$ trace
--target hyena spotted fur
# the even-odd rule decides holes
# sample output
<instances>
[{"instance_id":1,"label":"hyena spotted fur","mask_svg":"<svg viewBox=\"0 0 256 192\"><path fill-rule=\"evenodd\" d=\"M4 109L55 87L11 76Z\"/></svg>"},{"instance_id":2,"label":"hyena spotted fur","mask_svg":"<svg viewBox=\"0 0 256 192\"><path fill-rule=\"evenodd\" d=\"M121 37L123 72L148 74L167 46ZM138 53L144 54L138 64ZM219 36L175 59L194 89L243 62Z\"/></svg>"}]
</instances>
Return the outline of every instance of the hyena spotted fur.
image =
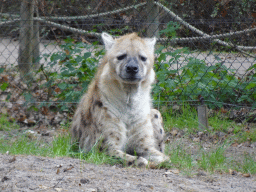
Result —
<instances>
[{"instance_id":1,"label":"hyena spotted fur","mask_svg":"<svg viewBox=\"0 0 256 192\"><path fill-rule=\"evenodd\" d=\"M139 38L136 33L129 34L115 39L110 35L106 33L102 33L102 38L107 52L102 62L99 66L97 72L86 93L82 98L73 119L73 123L71 128L72 140L78 142L80 148L87 152L100 143L100 146L107 150L107 154L125 159L130 164L136 163L139 167L148 165L148 160L159 163L170 159L165 154L160 151L164 150L158 145L162 142L161 132L164 136L164 131L161 126L162 120L161 114L156 110L152 110L152 103L150 95L151 90L151 86L155 79L155 74L153 68L155 38ZM155 115L157 113L159 120Z\"/></svg>"},{"instance_id":2,"label":"hyena spotted fur","mask_svg":"<svg viewBox=\"0 0 256 192\"><path fill-rule=\"evenodd\" d=\"M151 109L151 120L154 132L155 144L155 146L159 151L164 152L165 146L165 134L163 126L163 120L161 114L158 110L154 109Z\"/></svg>"}]
</instances>

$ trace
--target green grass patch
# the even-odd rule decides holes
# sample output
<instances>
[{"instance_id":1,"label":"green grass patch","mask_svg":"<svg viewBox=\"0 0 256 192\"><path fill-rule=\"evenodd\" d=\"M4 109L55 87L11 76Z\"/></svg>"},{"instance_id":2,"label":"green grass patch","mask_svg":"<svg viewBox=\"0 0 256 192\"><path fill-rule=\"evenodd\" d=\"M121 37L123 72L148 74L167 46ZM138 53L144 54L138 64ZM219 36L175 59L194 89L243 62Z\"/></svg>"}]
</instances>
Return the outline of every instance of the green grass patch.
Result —
<instances>
[{"instance_id":1,"label":"green grass patch","mask_svg":"<svg viewBox=\"0 0 256 192\"><path fill-rule=\"evenodd\" d=\"M120 160L109 156L104 152L100 152L99 150L93 149L88 153L84 153L80 150L74 150L74 146L71 145L71 138L69 134L65 134L56 136L51 143L48 144L44 141L40 141L33 137L33 135L29 133L24 133L7 140L3 138L0 138L0 153L6 153L8 150L10 154L16 155L19 154L28 155L32 155L48 157L71 157L78 158L85 161L89 163L100 164L118 164L122 163Z\"/></svg>"},{"instance_id":2,"label":"green grass patch","mask_svg":"<svg viewBox=\"0 0 256 192\"><path fill-rule=\"evenodd\" d=\"M207 150L201 147L198 142L196 151L185 144L174 140L171 144L167 144L165 153L169 155L172 163L166 162L160 164L158 168L173 168L178 169L190 176L195 170L204 170L208 172L226 172L230 169L245 173L256 174L256 159L252 155L246 154L238 160L233 156L226 158L226 149L231 144L225 142ZM88 153L84 153L79 149L77 145L71 145L71 138L67 131L69 124L61 126L64 131L59 131L62 133L54 137L52 142L47 143L34 133L27 132L19 133L15 136L4 136L0 137L0 153L5 153L9 150L9 153L14 155L18 154L43 156L48 157L71 157L83 160L89 163L100 164L121 164L125 166L126 162L108 155L104 151L100 151L95 147ZM165 125L166 131L170 131L173 127L185 130L186 134L195 133L198 131L197 113L195 108L183 104L180 109L179 113L169 110L162 113L165 120ZM234 133L241 141L248 140L255 141L256 133L255 129L251 129L250 131L242 131L242 127L228 120L222 119L218 117L219 113L209 118L209 122L212 132L217 131L221 131L226 132L229 127L234 128ZM2 115L0 119L1 130L5 130L5 134L11 133L12 130L18 128L17 124L9 122L7 117Z\"/></svg>"},{"instance_id":3,"label":"green grass patch","mask_svg":"<svg viewBox=\"0 0 256 192\"><path fill-rule=\"evenodd\" d=\"M207 152L205 150L201 149L199 161L198 159L198 167L204 170L212 172L217 171L223 171L227 172L228 168L228 164L229 160L225 157L225 150L227 146L223 145L220 146L216 148L218 149L214 149Z\"/></svg>"},{"instance_id":4,"label":"green grass patch","mask_svg":"<svg viewBox=\"0 0 256 192\"><path fill-rule=\"evenodd\" d=\"M164 124L166 132L170 132L173 128L177 128L186 132L184 133L191 134L195 134L199 131L205 131L203 130L199 130L198 125L198 118L197 111L195 107L189 105L183 104L178 111L176 109L175 111L170 107L169 106L167 111L165 108L163 113L162 111L162 115L164 119ZM245 127L245 125L241 124L242 123L238 124L234 121L227 119L223 118L222 114L220 113L215 113L208 118L209 128L207 131L210 133L221 132L227 133L230 128L234 129L233 130L234 135L232 135L232 138L237 138L237 141L240 143L250 140L252 142L256 142L256 128L254 127L250 127L252 128L248 131L244 131L243 127Z\"/></svg>"},{"instance_id":5,"label":"green grass patch","mask_svg":"<svg viewBox=\"0 0 256 192\"><path fill-rule=\"evenodd\" d=\"M0 131L8 131L12 129L18 129L19 127L16 123L12 122L11 123L8 119L8 116L3 114L0 114Z\"/></svg>"}]
</instances>

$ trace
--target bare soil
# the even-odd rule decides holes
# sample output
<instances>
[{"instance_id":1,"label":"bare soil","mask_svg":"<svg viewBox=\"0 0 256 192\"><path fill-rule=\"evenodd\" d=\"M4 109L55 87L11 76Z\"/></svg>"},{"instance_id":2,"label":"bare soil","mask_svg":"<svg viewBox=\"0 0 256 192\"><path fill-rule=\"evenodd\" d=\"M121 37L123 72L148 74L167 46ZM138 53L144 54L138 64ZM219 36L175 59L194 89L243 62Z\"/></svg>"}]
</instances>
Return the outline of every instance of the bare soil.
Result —
<instances>
[{"instance_id":1,"label":"bare soil","mask_svg":"<svg viewBox=\"0 0 256 192\"><path fill-rule=\"evenodd\" d=\"M155 169L141 169L128 167L124 168L117 166L88 164L78 159L66 158L52 158L33 156L25 156L19 155L15 156L4 154L0 154L0 191L170 191L241 191L251 192L256 191L256 176L246 177L239 175L231 175L225 174L219 175L215 174L213 175L203 172L199 172L193 176L189 177L184 175L163 169L159 170Z\"/></svg>"}]
</instances>

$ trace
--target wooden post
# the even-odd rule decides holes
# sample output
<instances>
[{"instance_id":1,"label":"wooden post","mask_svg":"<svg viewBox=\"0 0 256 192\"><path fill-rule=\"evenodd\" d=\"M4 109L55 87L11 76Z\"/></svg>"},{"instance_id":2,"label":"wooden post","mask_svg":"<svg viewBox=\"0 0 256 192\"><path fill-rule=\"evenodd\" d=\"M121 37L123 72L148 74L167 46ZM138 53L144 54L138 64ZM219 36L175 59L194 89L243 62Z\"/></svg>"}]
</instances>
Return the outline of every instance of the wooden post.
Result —
<instances>
[{"instance_id":1,"label":"wooden post","mask_svg":"<svg viewBox=\"0 0 256 192\"><path fill-rule=\"evenodd\" d=\"M159 37L159 8L158 6L154 4L154 0L147 0L147 5L146 9L148 17L147 18L147 36L150 37L154 37L152 36Z\"/></svg>"},{"instance_id":2,"label":"wooden post","mask_svg":"<svg viewBox=\"0 0 256 192\"><path fill-rule=\"evenodd\" d=\"M39 34L39 23L38 21L34 21L33 24L33 30L32 47L33 56L32 60L33 64L33 69L37 70L38 68L39 70L40 64L39 60L40 52L40 48L39 43L40 45ZM34 17L39 17L38 4L38 0L34 0Z\"/></svg>"},{"instance_id":3,"label":"wooden post","mask_svg":"<svg viewBox=\"0 0 256 192\"><path fill-rule=\"evenodd\" d=\"M21 74L21 76L26 78L27 79L31 76L29 73L32 63L32 47L33 45L31 39L32 41L33 35L33 15L34 11L33 0L23 0L21 4L20 15L21 15L20 28L20 34L19 38L20 42L19 51L18 63Z\"/></svg>"},{"instance_id":4,"label":"wooden post","mask_svg":"<svg viewBox=\"0 0 256 192\"><path fill-rule=\"evenodd\" d=\"M207 106L203 104L201 105L199 105L198 108L198 117L199 129L208 129L208 121Z\"/></svg>"}]
</instances>

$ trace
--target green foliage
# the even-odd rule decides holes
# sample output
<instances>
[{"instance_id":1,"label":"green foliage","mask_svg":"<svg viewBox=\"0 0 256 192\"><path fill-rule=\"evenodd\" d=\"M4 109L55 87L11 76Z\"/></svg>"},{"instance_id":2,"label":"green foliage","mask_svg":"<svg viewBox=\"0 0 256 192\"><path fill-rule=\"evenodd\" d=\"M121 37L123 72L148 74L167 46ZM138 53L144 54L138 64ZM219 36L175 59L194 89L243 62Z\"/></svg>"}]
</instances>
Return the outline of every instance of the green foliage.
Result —
<instances>
[{"instance_id":1,"label":"green foliage","mask_svg":"<svg viewBox=\"0 0 256 192\"><path fill-rule=\"evenodd\" d=\"M183 65L180 66L179 60L183 55L188 53L188 49L184 48L176 50L172 52L163 52L164 47L160 47L156 52L159 56L155 65L156 74L158 82L153 89L153 95L155 100L165 101L182 100L197 100L199 95L203 96L205 100L209 100L216 103L219 102L219 108L223 103L242 104L250 104L255 106L256 94L255 88L256 86L256 75L254 74L241 79L236 76L233 70L220 63L209 66L202 60L191 57L184 57ZM175 70L173 66L179 66ZM249 70L256 67L253 65Z\"/></svg>"},{"instance_id":2,"label":"green foliage","mask_svg":"<svg viewBox=\"0 0 256 192\"><path fill-rule=\"evenodd\" d=\"M0 89L3 91L5 91L9 85L8 83L3 81L2 83L0 80ZM5 70L5 68L0 68L0 74L4 72Z\"/></svg>"},{"instance_id":3,"label":"green foliage","mask_svg":"<svg viewBox=\"0 0 256 192\"><path fill-rule=\"evenodd\" d=\"M233 70L228 68L221 63L214 64L210 66L203 61L192 57L185 57L189 52L188 48L177 49L173 51L164 51L166 47L162 46L156 50L158 56L155 68L157 78L157 82L153 89L153 98L158 101L189 100L197 100L199 95L212 103L212 107L221 106L225 103L240 104L248 104L256 107L256 74L252 74L242 79L237 77ZM104 54L103 50L94 45L89 45L82 43L76 43L69 37L61 47L64 51L44 55L46 65L42 65L39 71L43 73L47 81L41 87L48 89L48 100L54 99L55 101L74 102L78 102L82 94L86 91L87 87L95 74L96 68ZM176 31L179 27L178 23L170 22L167 28L160 32L169 37L176 37ZM31 101L30 95L26 95L27 101ZM255 64L248 70L256 68ZM2 85L3 89L7 85ZM184 62L181 64L181 58ZM59 70L54 70L55 67ZM217 61L219 59L216 55ZM92 53L90 50L94 50ZM67 108L63 106L63 109Z\"/></svg>"},{"instance_id":4,"label":"green foliage","mask_svg":"<svg viewBox=\"0 0 256 192\"><path fill-rule=\"evenodd\" d=\"M159 32L160 34L164 34L166 36L170 38L174 38L177 37L177 32L176 32L180 27L180 25L176 22L171 21L167 23L166 29L164 29Z\"/></svg>"},{"instance_id":5,"label":"green foliage","mask_svg":"<svg viewBox=\"0 0 256 192\"><path fill-rule=\"evenodd\" d=\"M65 40L65 44L59 46L64 50L51 54L44 54L45 63L46 61L47 63L46 67L42 65L38 72L42 72L46 78L47 82L42 85L42 88L46 88L48 91L48 99L52 98L56 98L61 101L68 102L77 102L85 91L92 78L93 78L96 71L96 68L99 63L99 61L104 53L102 49L97 48L97 46L93 45L88 45L81 42L75 44L73 40L69 38ZM53 91L57 89L55 88L59 88L58 91ZM92 48L95 52L91 52Z\"/></svg>"}]
</instances>

